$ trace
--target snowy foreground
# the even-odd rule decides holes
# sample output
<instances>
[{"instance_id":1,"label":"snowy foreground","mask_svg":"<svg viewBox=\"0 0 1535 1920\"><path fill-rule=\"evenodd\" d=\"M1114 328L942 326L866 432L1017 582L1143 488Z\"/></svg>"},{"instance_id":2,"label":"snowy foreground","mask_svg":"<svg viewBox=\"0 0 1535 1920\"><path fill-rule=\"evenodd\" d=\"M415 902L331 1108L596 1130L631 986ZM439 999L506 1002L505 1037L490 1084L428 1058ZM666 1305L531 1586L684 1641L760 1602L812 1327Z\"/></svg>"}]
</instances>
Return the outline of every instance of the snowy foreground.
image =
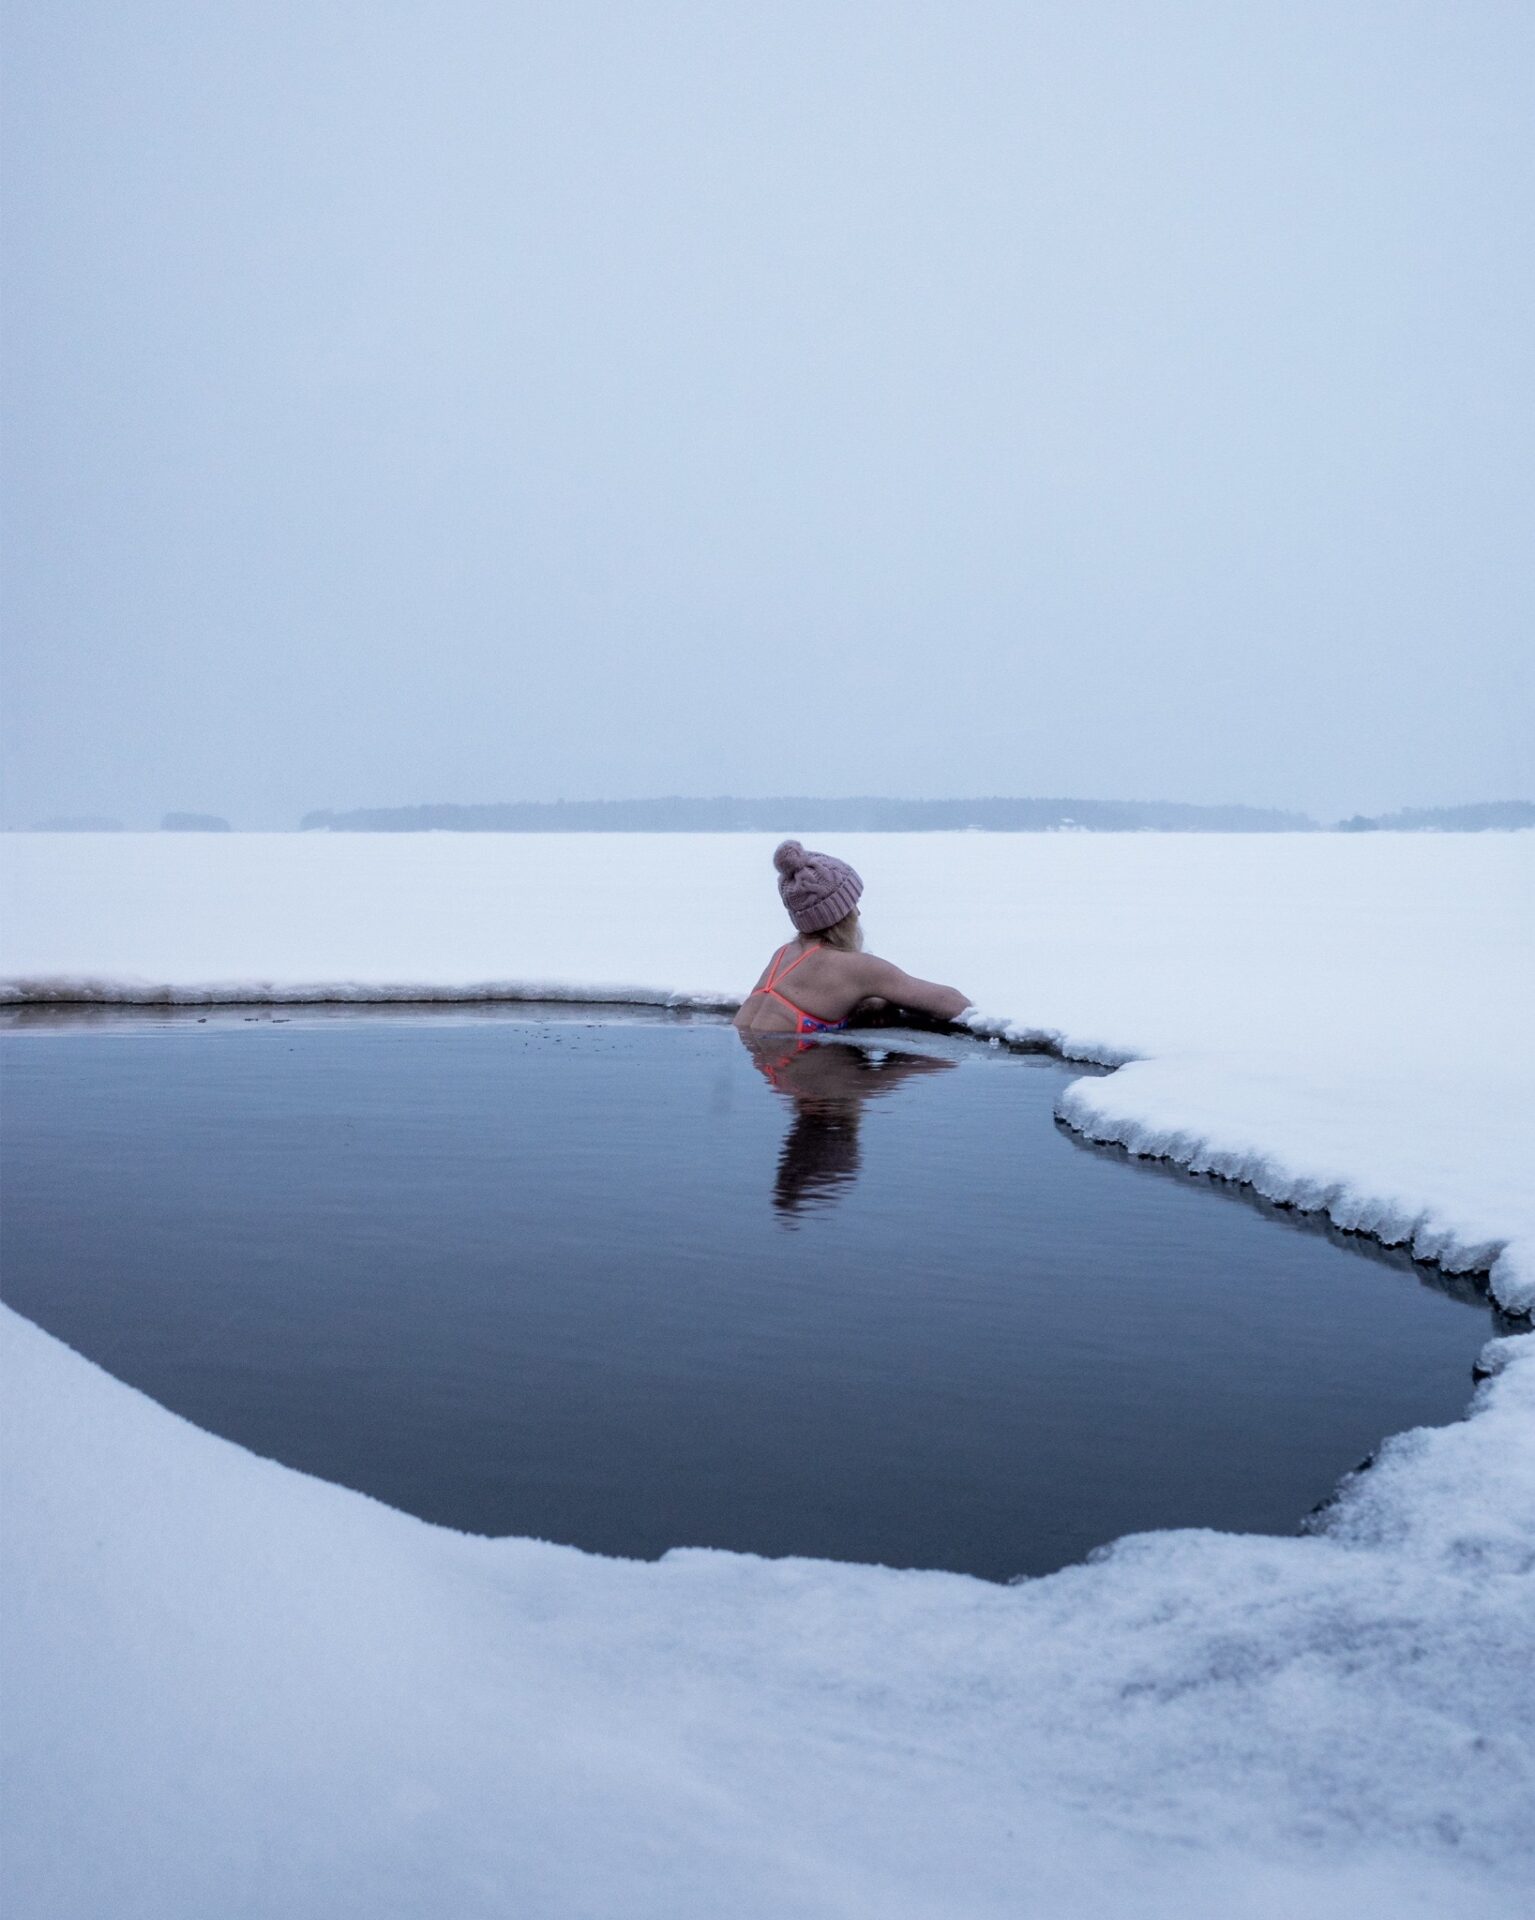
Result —
<instances>
[{"instance_id":1,"label":"snowy foreground","mask_svg":"<svg viewBox=\"0 0 1535 1920\"><path fill-rule=\"evenodd\" d=\"M1287 1540L1194 1533L1137 1536L1093 1564L1008 1590L948 1576L681 1551L655 1566L449 1534L248 1455L185 1424L5 1313L6 1910L30 1916L191 1915L1514 1915L1535 1873L1535 1337L1497 1342L1465 1423L1398 1437L1340 1499L1323 1534ZM1461 1268L1484 1268L1510 1308L1535 1301L1531 964L1535 834L1470 837L881 836L835 842L864 871L870 945L975 997L983 1026L1128 1066L1068 1091L1066 1117L1095 1135L1220 1171ZM780 936L766 842L749 836L4 837L6 996L171 999L487 992L733 1000Z\"/></svg>"}]
</instances>

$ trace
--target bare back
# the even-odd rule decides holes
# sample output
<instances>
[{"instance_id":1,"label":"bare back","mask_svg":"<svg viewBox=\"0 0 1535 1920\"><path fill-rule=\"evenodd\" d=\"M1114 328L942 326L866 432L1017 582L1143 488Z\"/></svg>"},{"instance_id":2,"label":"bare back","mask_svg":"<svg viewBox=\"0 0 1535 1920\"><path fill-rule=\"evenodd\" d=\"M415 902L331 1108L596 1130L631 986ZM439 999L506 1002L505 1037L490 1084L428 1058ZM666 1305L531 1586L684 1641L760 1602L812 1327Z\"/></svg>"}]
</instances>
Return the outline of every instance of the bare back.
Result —
<instances>
[{"instance_id":1,"label":"bare back","mask_svg":"<svg viewBox=\"0 0 1535 1920\"><path fill-rule=\"evenodd\" d=\"M812 935L795 936L772 957L735 1017L734 1025L743 1032L795 1032L800 1012L826 1024L837 1024L870 1002L887 1003L949 1019L956 1018L970 1003L958 990L916 978L872 954L825 946ZM778 981L777 994L766 990L770 978Z\"/></svg>"}]
</instances>

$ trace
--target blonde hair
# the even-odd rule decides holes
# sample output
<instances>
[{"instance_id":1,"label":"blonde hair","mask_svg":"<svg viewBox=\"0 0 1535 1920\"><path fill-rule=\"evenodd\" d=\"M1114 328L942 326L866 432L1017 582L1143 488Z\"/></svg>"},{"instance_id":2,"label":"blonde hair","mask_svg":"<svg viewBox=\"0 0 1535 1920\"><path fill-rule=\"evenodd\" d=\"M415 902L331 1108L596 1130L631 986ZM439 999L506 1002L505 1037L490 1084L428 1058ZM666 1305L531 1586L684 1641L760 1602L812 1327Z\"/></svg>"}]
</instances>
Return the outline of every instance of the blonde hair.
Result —
<instances>
[{"instance_id":1,"label":"blonde hair","mask_svg":"<svg viewBox=\"0 0 1535 1920\"><path fill-rule=\"evenodd\" d=\"M840 920L829 927L804 936L807 940L814 940L837 950L853 952L862 950L862 935L859 912L856 906Z\"/></svg>"}]
</instances>

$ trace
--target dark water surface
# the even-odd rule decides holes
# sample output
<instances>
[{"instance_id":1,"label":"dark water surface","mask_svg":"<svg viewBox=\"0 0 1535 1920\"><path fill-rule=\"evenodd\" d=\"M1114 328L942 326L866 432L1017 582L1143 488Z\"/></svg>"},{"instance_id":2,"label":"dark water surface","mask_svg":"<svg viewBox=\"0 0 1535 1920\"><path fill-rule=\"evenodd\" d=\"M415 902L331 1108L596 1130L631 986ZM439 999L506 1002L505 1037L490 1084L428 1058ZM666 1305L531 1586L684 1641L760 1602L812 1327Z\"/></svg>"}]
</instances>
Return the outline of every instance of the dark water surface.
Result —
<instances>
[{"instance_id":1,"label":"dark water surface","mask_svg":"<svg viewBox=\"0 0 1535 1920\"><path fill-rule=\"evenodd\" d=\"M994 1578L1051 1570L1126 1531L1189 1525L1288 1533L1386 1433L1463 1413L1473 1356L1495 1325L1474 1289L1221 1188L1078 1144L1051 1117L1060 1089L1081 1070L938 1036L889 1031L758 1058L721 1022L522 1010L398 1015L239 1014L66 1019L3 1033L4 1296L14 1307L170 1408L256 1451L450 1526L648 1557L678 1543L962 1570Z\"/></svg>"}]
</instances>

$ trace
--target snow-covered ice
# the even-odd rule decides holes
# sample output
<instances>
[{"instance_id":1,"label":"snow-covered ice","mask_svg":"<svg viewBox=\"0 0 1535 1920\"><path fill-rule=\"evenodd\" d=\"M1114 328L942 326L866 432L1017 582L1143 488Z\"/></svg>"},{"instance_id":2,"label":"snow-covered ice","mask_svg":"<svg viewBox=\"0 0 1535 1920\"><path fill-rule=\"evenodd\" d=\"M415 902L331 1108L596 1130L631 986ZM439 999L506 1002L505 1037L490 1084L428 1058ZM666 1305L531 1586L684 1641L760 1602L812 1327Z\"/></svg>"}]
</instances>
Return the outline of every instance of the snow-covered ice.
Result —
<instances>
[{"instance_id":1,"label":"snow-covered ice","mask_svg":"<svg viewBox=\"0 0 1535 1920\"><path fill-rule=\"evenodd\" d=\"M39 1916L257 1914L1491 1915L1523 1911L1535 1864L1535 1337L1496 1342L1467 1422L1395 1438L1305 1538L1141 1535L1092 1564L1007 1590L956 1577L681 1551L655 1567L445 1533L246 1454L181 1422L6 1313L7 1910ZM870 944L973 995L977 1027L1127 1066L1068 1090L1067 1117L1096 1136L1211 1168L1463 1267L1486 1266L1507 1305L1535 1301L1531 972L1535 834L1484 836L876 836L835 842L864 871ZM502 993L734 1000L779 932L766 841L753 836L114 836L3 836L5 994L165 999Z\"/></svg>"}]
</instances>

